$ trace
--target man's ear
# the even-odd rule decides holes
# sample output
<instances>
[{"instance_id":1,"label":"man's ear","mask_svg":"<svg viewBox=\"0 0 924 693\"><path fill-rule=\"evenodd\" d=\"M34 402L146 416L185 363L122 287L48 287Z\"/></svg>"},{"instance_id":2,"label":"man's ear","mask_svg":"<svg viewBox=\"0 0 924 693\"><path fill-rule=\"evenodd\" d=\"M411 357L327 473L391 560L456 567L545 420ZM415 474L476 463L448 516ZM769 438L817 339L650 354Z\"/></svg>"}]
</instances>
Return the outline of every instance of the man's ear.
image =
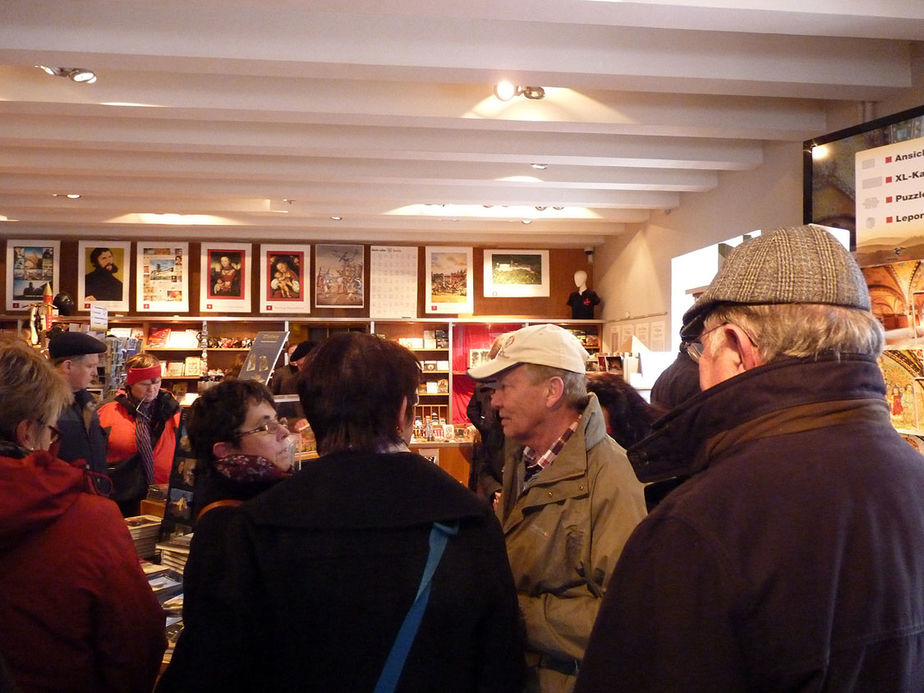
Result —
<instances>
[{"instance_id":1,"label":"man's ear","mask_svg":"<svg viewBox=\"0 0 924 693\"><path fill-rule=\"evenodd\" d=\"M758 347L752 343L751 339L745 331L738 326L730 323L726 328L731 328L730 333L727 333L727 337L735 340L735 347L738 352L742 368L746 371L764 364Z\"/></svg>"},{"instance_id":2,"label":"man's ear","mask_svg":"<svg viewBox=\"0 0 924 693\"><path fill-rule=\"evenodd\" d=\"M719 367L725 369L725 376L730 377L752 369L763 364L758 347L752 343L750 338L746 332L738 326L732 323L728 323L721 328L725 342L719 347L718 354Z\"/></svg>"},{"instance_id":3,"label":"man's ear","mask_svg":"<svg viewBox=\"0 0 924 693\"><path fill-rule=\"evenodd\" d=\"M546 383L547 387L546 404L549 409L554 408L561 401L564 389L563 379L559 376L555 376L548 379Z\"/></svg>"},{"instance_id":4,"label":"man's ear","mask_svg":"<svg viewBox=\"0 0 924 693\"><path fill-rule=\"evenodd\" d=\"M220 459L231 454L232 446L226 442L222 441L213 443L212 452L215 459Z\"/></svg>"}]
</instances>

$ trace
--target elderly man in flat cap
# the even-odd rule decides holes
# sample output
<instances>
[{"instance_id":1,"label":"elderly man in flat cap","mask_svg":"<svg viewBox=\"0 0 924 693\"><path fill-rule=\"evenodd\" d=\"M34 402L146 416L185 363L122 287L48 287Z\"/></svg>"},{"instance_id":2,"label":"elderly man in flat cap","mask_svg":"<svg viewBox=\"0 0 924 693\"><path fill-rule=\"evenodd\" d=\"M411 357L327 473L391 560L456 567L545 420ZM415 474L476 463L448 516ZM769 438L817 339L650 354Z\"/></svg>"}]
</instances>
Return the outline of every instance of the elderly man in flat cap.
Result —
<instances>
[{"instance_id":1,"label":"elderly man in flat cap","mask_svg":"<svg viewBox=\"0 0 924 693\"><path fill-rule=\"evenodd\" d=\"M74 395L73 403L61 413L57 425L61 435L57 455L60 459L84 466L92 471L105 475L107 471L106 459L107 439L96 412L97 401L87 388L96 376L101 354L106 352L106 344L90 334L81 332L62 332L52 336L49 342L49 355L53 365L69 384Z\"/></svg>"},{"instance_id":2,"label":"elderly man in flat cap","mask_svg":"<svg viewBox=\"0 0 924 693\"><path fill-rule=\"evenodd\" d=\"M604 418L595 395L586 393L585 365L588 355L574 336L556 325L532 325L505 336L494 358L468 372L474 379L491 383L495 388L491 403L497 410L506 438L502 490L497 506L527 634L527 691L571 692L609 576L627 538L645 514L642 486L636 481L623 449L606 434Z\"/></svg>"},{"instance_id":3,"label":"elderly man in flat cap","mask_svg":"<svg viewBox=\"0 0 924 693\"><path fill-rule=\"evenodd\" d=\"M820 227L803 226L769 231L735 248L705 293L685 315L682 334L699 366L702 391L655 424L655 432L628 452L637 474L643 482L690 476L659 503L626 544L597 620L577 687L578 691L922 691L924 680L924 461L891 427L878 360L883 344L883 330L872 313L865 280L851 255Z\"/></svg>"}]
</instances>

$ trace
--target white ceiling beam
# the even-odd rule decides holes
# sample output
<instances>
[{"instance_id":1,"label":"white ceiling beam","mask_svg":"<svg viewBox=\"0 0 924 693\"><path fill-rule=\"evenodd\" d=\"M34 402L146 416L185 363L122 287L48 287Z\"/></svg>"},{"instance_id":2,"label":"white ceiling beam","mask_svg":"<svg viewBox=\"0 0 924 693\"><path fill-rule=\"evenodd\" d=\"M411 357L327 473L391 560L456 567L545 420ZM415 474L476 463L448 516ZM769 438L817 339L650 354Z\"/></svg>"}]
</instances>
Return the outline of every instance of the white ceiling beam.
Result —
<instances>
[{"instance_id":1,"label":"white ceiling beam","mask_svg":"<svg viewBox=\"0 0 924 693\"><path fill-rule=\"evenodd\" d=\"M548 130L554 127L557 132L715 137L799 140L825 129L825 110L819 101L784 101L769 98L617 92L548 88L544 100L516 99L506 103L494 98L490 84L429 84L421 82L386 82L177 74L112 71L90 90L56 79L35 80L35 67L0 66L0 106L5 113L42 115L52 110L60 115L206 120L358 125L435 127L473 129ZM150 108L113 108L110 103L150 104Z\"/></svg>"},{"instance_id":2,"label":"white ceiling beam","mask_svg":"<svg viewBox=\"0 0 924 693\"><path fill-rule=\"evenodd\" d=\"M435 161L471 161L572 164L606 166L672 167L720 170L747 170L762 163L761 143L737 140L590 135L567 133L521 133L456 131L443 129L249 123L225 123L220 127L205 122L118 118L100 119L0 114L0 144L60 145L65 142L80 149L93 146L140 151L178 151L204 153L288 154L370 158L420 159Z\"/></svg>"},{"instance_id":3,"label":"white ceiling beam","mask_svg":"<svg viewBox=\"0 0 924 693\"><path fill-rule=\"evenodd\" d=\"M274 13L267 4L231 8L203 3L188 4L180 13L165 12L161 3L32 3L16 3L0 27L0 61L29 65L39 61L83 60L83 65L104 72L106 68L224 74L306 75L344 78L491 83L503 75L532 84L579 89L633 89L673 93L756 94L808 98L845 98L844 89L850 89L853 98L872 99L911 85L908 44L902 41L870 39L861 42L821 36L806 40L800 36L558 23L317 11L305 9Z\"/></svg>"},{"instance_id":4,"label":"white ceiling beam","mask_svg":"<svg viewBox=\"0 0 924 693\"><path fill-rule=\"evenodd\" d=\"M538 189L565 187L624 190L644 190L653 189L680 192L700 192L714 188L718 182L715 171L629 168L589 166L554 166L541 171L519 164L371 160L304 157L224 155L37 148L0 146L0 172L30 175L96 175L102 171L122 177L159 177L166 168L174 179L213 179L273 182L282 188L293 180L307 182L388 183L418 185L439 180L441 185L476 186L497 186L500 180L507 186ZM514 177L521 180L505 180Z\"/></svg>"}]
</instances>

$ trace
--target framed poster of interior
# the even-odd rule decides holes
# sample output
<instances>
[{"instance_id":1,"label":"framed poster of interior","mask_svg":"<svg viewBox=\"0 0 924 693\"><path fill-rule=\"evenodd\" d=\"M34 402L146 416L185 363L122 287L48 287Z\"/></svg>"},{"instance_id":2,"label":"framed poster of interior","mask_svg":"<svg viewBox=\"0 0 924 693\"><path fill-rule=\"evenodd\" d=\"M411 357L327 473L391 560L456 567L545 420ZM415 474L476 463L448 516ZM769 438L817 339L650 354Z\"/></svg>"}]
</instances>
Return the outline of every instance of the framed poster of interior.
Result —
<instances>
[{"instance_id":1,"label":"framed poster of interior","mask_svg":"<svg viewBox=\"0 0 924 693\"><path fill-rule=\"evenodd\" d=\"M77 304L82 310L90 310L91 302L102 306L111 311L129 311L130 262L131 242L119 242L102 240L100 241L78 241Z\"/></svg>"},{"instance_id":2,"label":"framed poster of interior","mask_svg":"<svg viewBox=\"0 0 924 693\"><path fill-rule=\"evenodd\" d=\"M189 310L189 261L188 242L166 241L158 242L136 242L136 311L156 311L185 312Z\"/></svg>"},{"instance_id":3,"label":"framed poster of interior","mask_svg":"<svg viewBox=\"0 0 924 693\"><path fill-rule=\"evenodd\" d=\"M200 312L250 312L252 307L251 286L251 272L252 248L249 243L209 242L203 241L201 245L201 263Z\"/></svg>"},{"instance_id":4,"label":"framed poster of interior","mask_svg":"<svg viewBox=\"0 0 924 693\"><path fill-rule=\"evenodd\" d=\"M364 247L360 245L315 245L315 307L324 308L364 308Z\"/></svg>"},{"instance_id":5,"label":"framed poster of interior","mask_svg":"<svg viewBox=\"0 0 924 693\"><path fill-rule=\"evenodd\" d=\"M550 295L549 282L549 254L547 250L486 250L484 252L484 297L546 297Z\"/></svg>"},{"instance_id":6,"label":"framed poster of interior","mask_svg":"<svg viewBox=\"0 0 924 693\"><path fill-rule=\"evenodd\" d=\"M20 240L9 239L7 242L6 265L9 269L6 274L6 310L26 310L33 304L42 302L46 286L50 286L53 295L58 292L60 263L60 241Z\"/></svg>"},{"instance_id":7,"label":"framed poster of interior","mask_svg":"<svg viewBox=\"0 0 924 693\"><path fill-rule=\"evenodd\" d=\"M271 312L310 313L310 245L260 245L260 312Z\"/></svg>"},{"instance_id":8,"label":"framed poster of interior","mask_svg":"<svg viewBox=\"0 0 924 693\"><path fill-rule=\"evenodd\" d=\"M425 307L427 313L473 313L473 282L472 275L473 255L471 247L426 247L425 281L426 287L426 300Z\"/></svg>"}]
</instances>

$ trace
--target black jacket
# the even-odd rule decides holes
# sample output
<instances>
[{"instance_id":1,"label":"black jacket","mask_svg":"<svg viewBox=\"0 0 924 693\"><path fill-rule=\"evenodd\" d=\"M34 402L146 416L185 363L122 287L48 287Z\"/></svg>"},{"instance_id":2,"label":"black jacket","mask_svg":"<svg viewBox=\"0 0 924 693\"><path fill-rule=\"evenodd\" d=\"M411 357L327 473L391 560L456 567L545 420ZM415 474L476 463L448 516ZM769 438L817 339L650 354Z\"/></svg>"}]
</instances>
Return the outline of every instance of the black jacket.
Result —
<instances>
[{"instance_id":1,"label":"black jacket","mask_svg":"<svg viewBox=\"0 0 924 693\"><path fill-rule=\"evenodd\" d=\"M348 453L327 455L237 509L230 524L221 527L225 555L214 564L194 603L185 603L185 629L158 691L372 691L402 620L415 597L428 551L428 537L433 521L461 523L458 535L451 538L433 580L429 601L397 689L401 691L519 691L523 655L516 596L500 528L490 508L436 466L412 453L384 454ZM207 530L207 520L216 510L205 515L196 536Z\"/></svg>"},{"instance_id":2,"label":"black jacket","mask_svg":"<svg viewBox=\"0 0 924 693\"><path fill-rule=\"evenodd\" d=\"M924 460L890 426L882 377L874 359L857 357L780 361L743 373L699 394L655 424L656 432L628 452L643 481L690 473L692 477L667 496L630 537L614 573L591 638L577 690L587 691L924 691Z\"/></svg>"},{"instance_id":3,"label":"black jacket","mask_svg":"<svg viewBox=\"0 0 924 693\"><path fill-rule=\"evenodd\" d=\"M85 388L74 393L74 402L64 409L58 419L57 426L62 435L56 454L60 459L70 462L82 460L91 471L103 474L107 473L106 453L107 447L107 437L101 426L96 410L96 400Z\"/></svg>"}]
</instances>

